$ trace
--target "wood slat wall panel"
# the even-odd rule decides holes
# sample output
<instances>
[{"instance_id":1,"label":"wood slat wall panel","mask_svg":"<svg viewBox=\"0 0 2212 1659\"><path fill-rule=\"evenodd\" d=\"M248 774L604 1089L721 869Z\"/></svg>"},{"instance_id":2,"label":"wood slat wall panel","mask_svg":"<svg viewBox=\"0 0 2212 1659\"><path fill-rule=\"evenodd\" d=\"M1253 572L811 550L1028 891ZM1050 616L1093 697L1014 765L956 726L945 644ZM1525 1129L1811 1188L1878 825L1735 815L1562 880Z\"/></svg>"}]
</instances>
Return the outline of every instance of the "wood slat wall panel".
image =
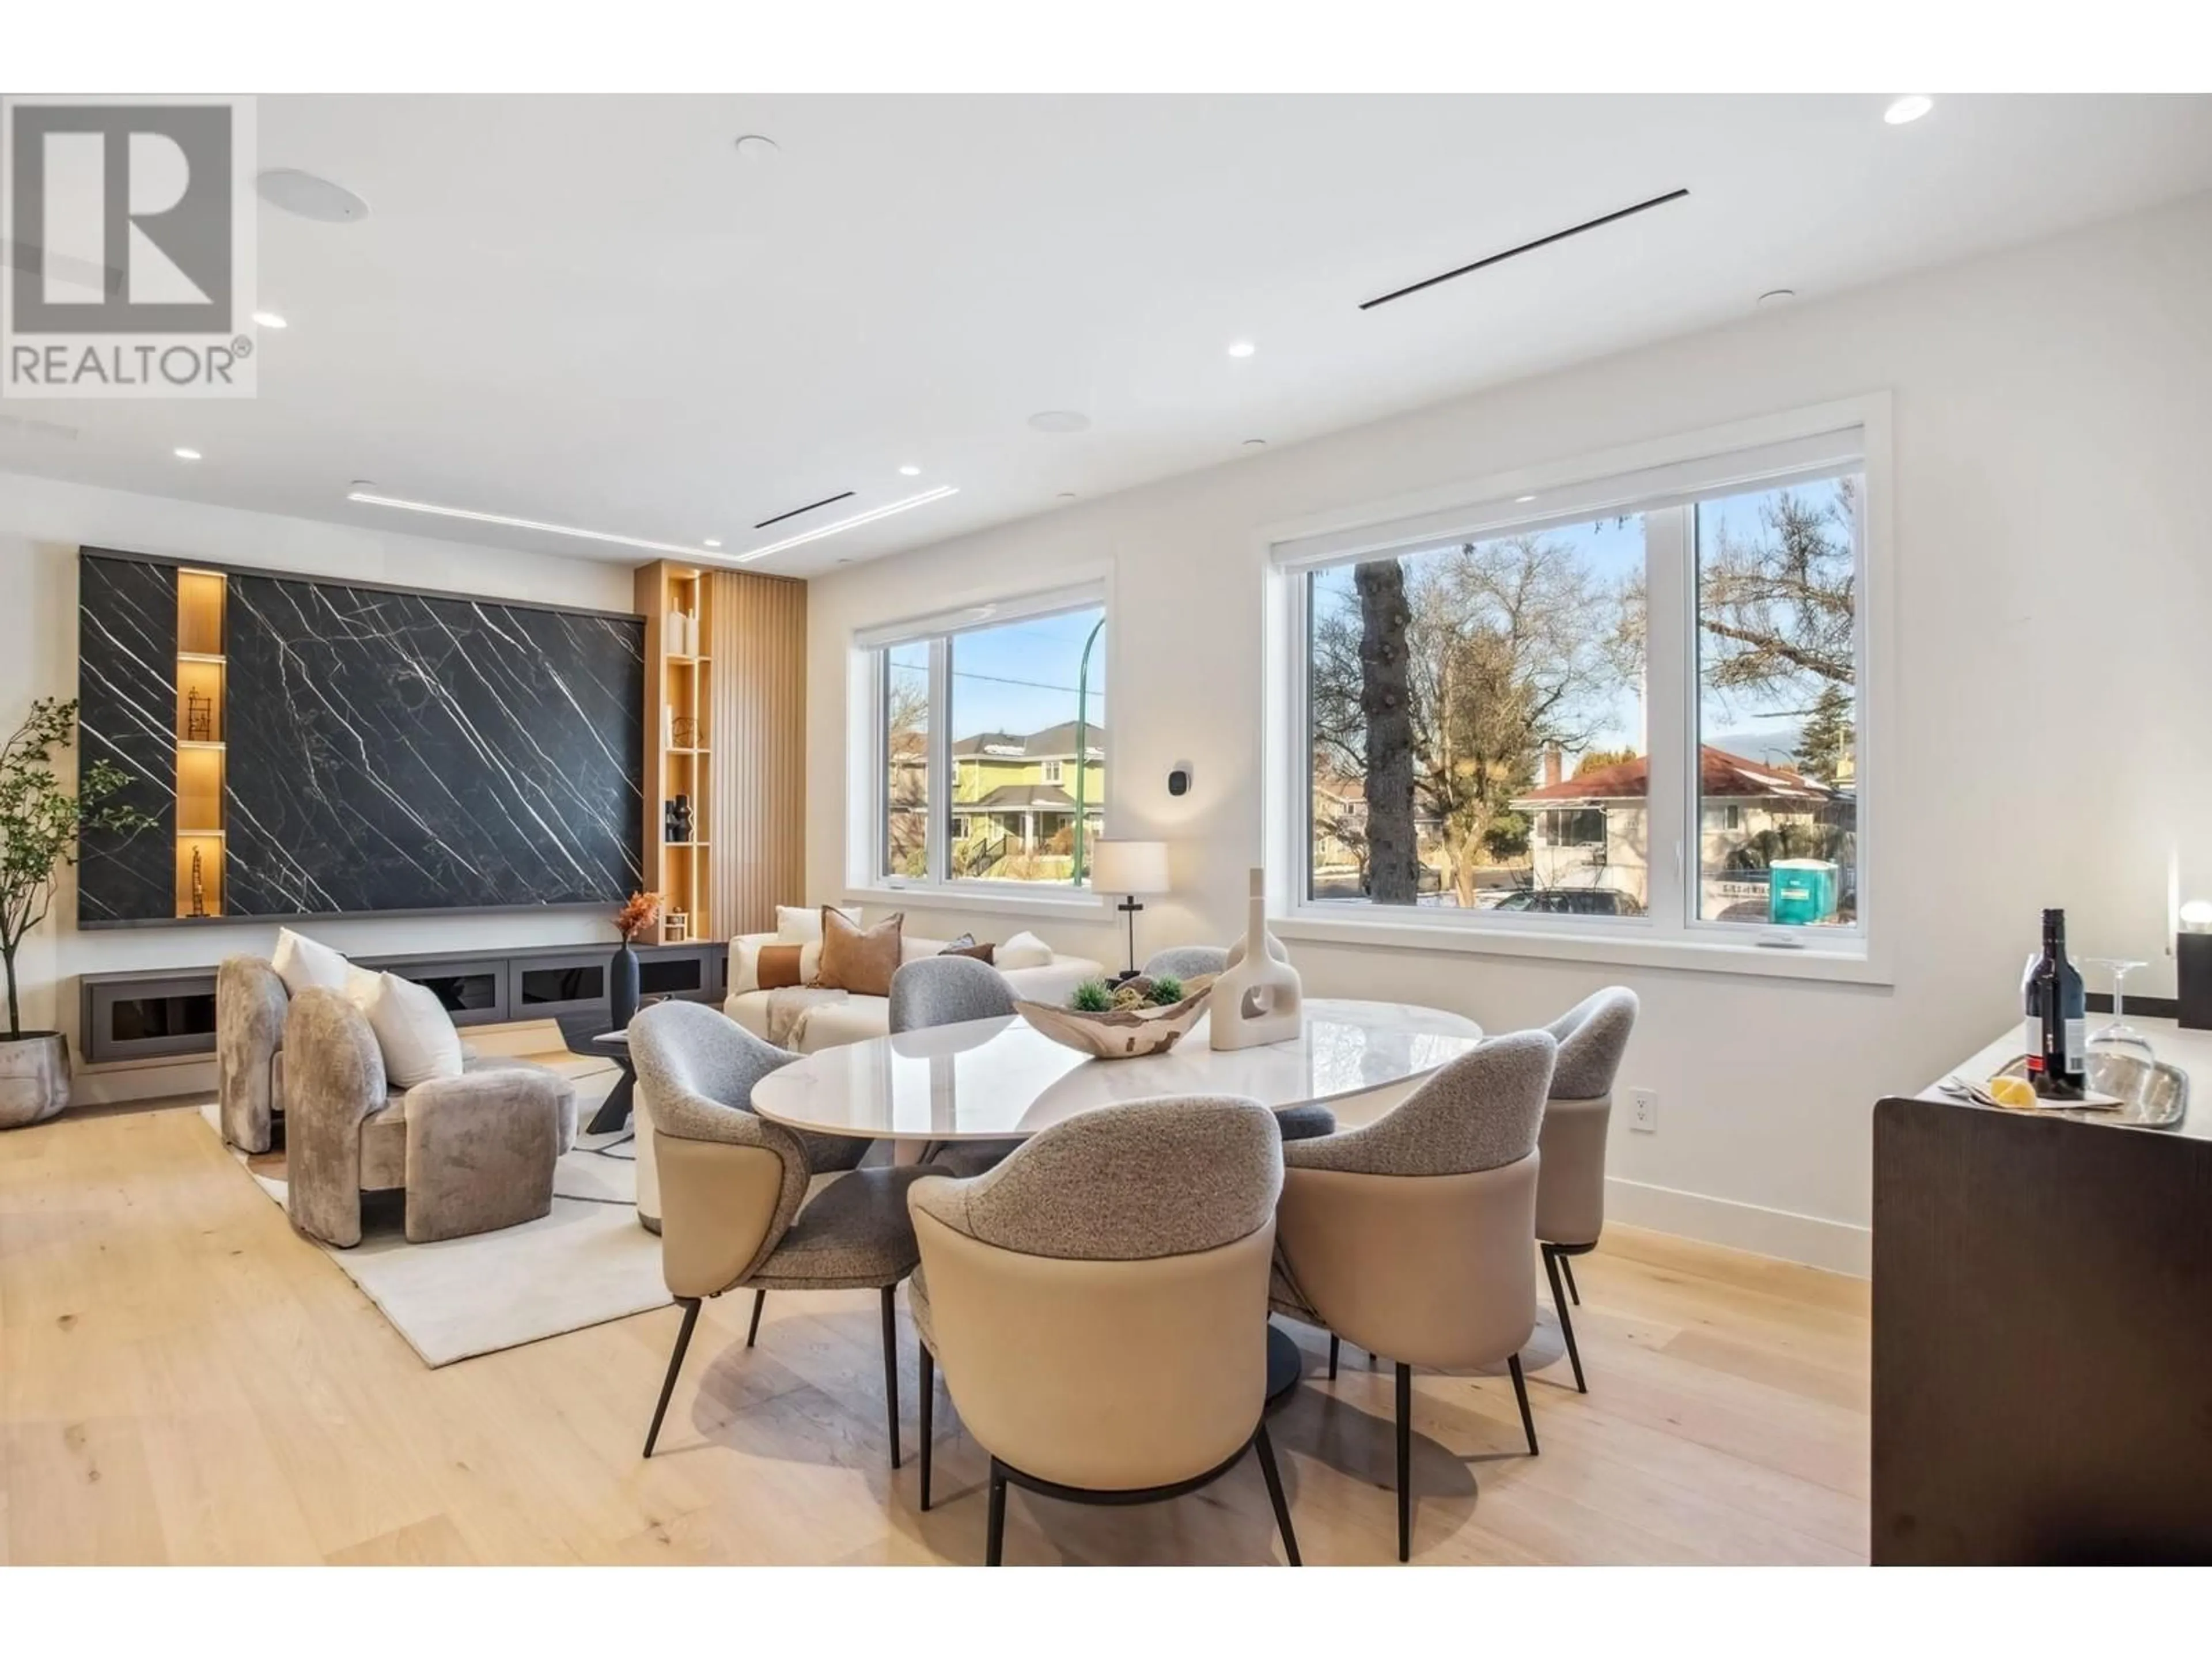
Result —
<instances>
[{"instance_id":1,"label":"wood slat wall panel","mask_svg":"<svg viewBox=\"0 0 2212 1659\"><path fill-rule=\"evenodd\" d=\"M715 572L709 574L708 626L714 665L708 723L716 750L708 781L708 822L714 827L710 849L711 938L773 929L775 905L799 902L804 887L806 590L803 581L741 572Z\"/></svg>"}]
</instances>

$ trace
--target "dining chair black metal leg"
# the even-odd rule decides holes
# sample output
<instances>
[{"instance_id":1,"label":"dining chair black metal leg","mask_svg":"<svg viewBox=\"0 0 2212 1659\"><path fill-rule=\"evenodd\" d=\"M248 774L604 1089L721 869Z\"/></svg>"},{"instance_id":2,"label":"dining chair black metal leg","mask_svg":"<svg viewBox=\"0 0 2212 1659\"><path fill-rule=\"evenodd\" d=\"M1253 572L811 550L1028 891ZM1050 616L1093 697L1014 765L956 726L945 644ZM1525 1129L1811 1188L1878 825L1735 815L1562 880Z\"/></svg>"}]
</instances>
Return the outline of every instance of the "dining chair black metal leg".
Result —
<instances>
[{"instance_id":1,"label":"dining chair black metal leg","mask_svg":"<svg viewBox=\"0 0 2212 1659\"><path fill-rule=\"evenodd\" d=\"M745 1346L749 1349L755 1346L765 1300L765 1289L757 1289L755 1299L750 1320Z\"/></svg>"},{"instance_id":2,"label":"dining chair black metal leg","mask_svg":"<svg viewBox=\"0 0 2212 1659\"><path fill-rule=\"evenodd\" d=\"M1340 1340L1338 1336L1332 1333L1329 1340L1328 1378L1332 1381L1337 1380L1339 1373L1339 1359Z\"/></svg>"},{"instance_id":3,"label":"dining chair black metal leg","mask_svg":"<svg viewBox=\"0 0 2212 1659\"><path fill-rule=\"evenodd\" d=\"M896 1472L901 1466L896 1332L896 1285L885 1285L881 1290L881 1305L885 1388L890 1466Z\"/></svg>"},{"instance_id":4,"label":"dining chair black metal leg","mask_svg":"<svg viewBox=\"0 0 2212 1659\"><path fill-rule=\"evenodd\" d=\"M645 1443L643 1455L647 1458L651 1456L700 1311L701 1298L678 1298L685 1311Z\"/></svg>"},{"instance_id":5,"label":"dining chair black metal leg","mask_svg":"<svg viewBox=\"0 0 2212 1659\"><path fill-rule=\"evenodd\" d=\"M1410 1423L1412 1407L1411 1366L1401 1361L1395 1367L1396 1482L1398 1497L1399 1559L1403 1563L1409 1559L1411 1499L1409 1481L1410 1462Z\"/></svg>"},{"instance_id":6,"label":"dining chair black metal leg","mask_svg":"<svg viewBox=\"0 0 2212 1659\"><path fill-rule=\"evenodd\" d=\"M920 1395L920 1509L926 1512L931 1508L931 1490L934 1382L934 1360L926 1343L918 1342Z\"/></svg>"},{"instance_id":7,"label":"dining chair black metal leg","mask_svg":"<svg viewBox=\"0 0 2212 1659\"><path fill-rule=\"evenodd\" d=\"M1571 1298L1576 1307L1580 1305L1579 1293L1571 1264L1571 1258L1562 1254L1559 1259Z\"/></svg>"},{"instance_id":8,"label":"dining chair black metal leg","mask_svg":"<svg viewBox=\"0 0 2212 1659\"><path fill-rule=\"evenodd\" d=\"M1270 1439L1263 1419L1255 1434L1254 1446L1258 1457L1289 1565L1296 1568L1302 1563Z\"/></svg>"},{"instance_id":9,"label":"dining chair black metal leg","mask_svg":"<svg viewBox=\"0 0 2212 1659\"><path fill-rule=\"evenodd\" d=\"M1524 1376L1518 1353L1510 1357L1509 1365L1530 1454L1538 1455L1539 1449Z\"/></svg>"},{"instance_id":10,"label":"dining chair black metal leg","mask_svg":"<svg viewBox=\"0 0 2212 1659\"><path fill-rule=\"evenodd\" d=\"M1551 1245L1544 1245L1542 1254L1552 1297L1578 1392L1588 1393L1566 1299L1562 1295L1560 1273L1565 1259L1558 1255Z\"/></svg>"},{"instance_id":11,"label":"dining chair black metal leg","mask_svg":"<svg viewBox=\"0 0 2212 1659\"><path fill-rule=\"evenodd\" d=\"M987 1540L987 1566L1001 1565L1005 1519L1006 1480L1003 1467L994 1456L991 1463L988 1488L988 1515Z\"/></svg>"}]
</instances>

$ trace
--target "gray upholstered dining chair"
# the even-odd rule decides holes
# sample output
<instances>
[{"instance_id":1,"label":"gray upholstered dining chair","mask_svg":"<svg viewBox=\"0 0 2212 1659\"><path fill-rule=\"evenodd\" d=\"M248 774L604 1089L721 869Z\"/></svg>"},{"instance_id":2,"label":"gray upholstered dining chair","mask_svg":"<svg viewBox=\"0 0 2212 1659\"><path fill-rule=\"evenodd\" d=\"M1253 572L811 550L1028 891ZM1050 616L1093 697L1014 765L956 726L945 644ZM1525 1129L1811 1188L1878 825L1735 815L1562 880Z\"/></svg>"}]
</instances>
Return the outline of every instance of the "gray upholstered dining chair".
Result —
<instances>
[{"instance_id":1,"label":"gray upholstered dining chair","mask_svg":"<svg viewBox=\"0 0 2212 1659\"><path fill-rule=\"evenodd\" d=\"M630 1053L654 1139L660 1188L663 1277L684 1316L644 1445L651 1456L703 1300L743 1286L757 1291L746 1344L753 1346L767 1290L879 1290L891 1467L899 1468L895 1291L918 1260L905 1205L906 1188L932 1167L855 1169L867 1142L794 1131L759 1117L750 1107L752 1089L763 1076L797 1057L757 1037L714 1008L672 999L640 1012L629 1026ZM837 1177L809 1194L811 1180L827 1172Z\"/></svg>"},{"instance_id":2,"label":"gray upholstered dining chair","mask_svg":"<svg viewBox=\"0 0 2212 1659\"><path fill-rule=\"evenodd\" d=\"M1530 1455L1539 1449L1519 1355L1535 1324L1534 1238L1539 1161L1536 1146L1558 1047L1548 1031L1501 1036L1455 1059L1375 1122L1327 1137L1286 1145L1272 1305L1277 1311L1322 1327L1395 1362L1400 1560L1409 1558L1411 1510L1409 1470L1413 1365L1463 1370L1508 1364Z\"/></svg>"},{"instance_id":3,"label":"gray upholstered dining chair","mask_svg":"<svg viewBox=\"0 0 2212 1659\"><path fill-rule=\"evenodd\" d=\"M1015 1015L1015 1000L1010 983L994 966L970 957L941 955L919 958L901 966L891 977L888 1011L889 1031L895 1035L921 1029ZM980 1174L998 1164L1022 1144L1019 1137L933 1144L926 1156L945 1173L960 1176Z\"/></svg>"},{"instance_id":4,"label":"gray upholstered dining chair","mask_svg":"<svg viewBox=\"0 0 2212 1659\"><path fill-rule=\"evenodd\" d=\"M1538 1185L1535 1232L1577 1390L1588 1392L1567 1301L1580 1304L1571 1259L1595 1249L1604 1221L1606 1151L1612 1091L1640 1006L1635 992L1617 986L1599 991L1580 1003L1547 1027L1559 1046L1540 1135L1541 1165Z\"/></svg>"},{"instance_id":5,"label":"gray upholstered dining chair","mask_svg":"<svg viewBox=\"0 0 2212 1659\"><path fill-rule=\"evenodd\" d=\"M1224 973L1236 953L1227 947L1186 945L1166 948L1154 953L1145 963L1141 971L1149 978L1168 974L1184 981ZM1328 1107L1317 1103L1287 1107L1274 1114L1284 1140L1310 1139L1334 1133L1338 1124L1334 1115Z\"/></svg>"},{"instance_id":6,"label":"gray upholstered dining chair","mask_svg":"<svg viewBox=\"0 0 2212 1659\"><path fill-rule=\"evenodd\" d=\"M1041 1132L993 1170L975 1178L921 1180L908 1194L922 1264L908 1284L909 1305L921 1341L922 1508L929 1507L933 1373L939 1364L963 1422L990 1457L987 1561L1001 1562L1007 1485L1076 1502L1124 1504L1165 1499L1202 1487L1255 1450L1289 1563L1298 1565L1297 1547L1265 1424L1267 1290L1276 1202L1283 1178L1281 1141L1267 1109L1249 1099L1194 1097L1141 1102L1087 1112Z\"/></svg>"}]
</instances>

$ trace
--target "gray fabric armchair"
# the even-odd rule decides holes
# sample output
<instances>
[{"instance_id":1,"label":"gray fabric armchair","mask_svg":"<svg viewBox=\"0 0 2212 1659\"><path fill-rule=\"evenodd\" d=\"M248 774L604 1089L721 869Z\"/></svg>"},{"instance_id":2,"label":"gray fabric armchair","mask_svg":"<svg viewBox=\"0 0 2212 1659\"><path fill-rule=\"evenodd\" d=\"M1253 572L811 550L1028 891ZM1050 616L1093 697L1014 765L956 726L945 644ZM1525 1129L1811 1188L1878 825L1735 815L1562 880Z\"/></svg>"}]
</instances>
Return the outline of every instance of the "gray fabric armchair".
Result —
<instances>
[{"instance_id":1,"label":"gray fabric armchair","mask_svg":"<svg viewBox=\"0 0 2212 1659\"><path fill-rule=\"evenodd\" d=\"M272 1146L275 1119L284 1111L281 1089L281 1054L290 998L269 961L246 955L224 958L216 970L216 1008L219 1120L224 1141L249 1152L267 1152Z\"/></svg>"},{"instance_id":2,"label":"gray fabric armchair","mask_svg":"<svg viewBox=\"0 0 2212 1659\"><path fill-rule=\"evenodd\" d=\"M750 1108L751 1091L763 1076L797 1057L751 1035L717 1010L673 999L641 1011L628 1027L632 1060L653 1134L659 1177L663 1276L684 1315L645 1443L644 1456L653 1453L703 1300L747 1285L756 1291L746 1346L756 1340L766 1291L868 1288L880 1291L891 1467L900 1467L894 1290L918 1260L905 1202L906 1188L932 1167L855 1169L867 1141L798 1133L759 1117ZM812 1179L826 1173L837 1177L807 1197Z\"/></svg>"},{"instance_id":3,"label":"gray fabric armchair","mask_svg":"<svg viewBox=\"0 0 2212 1659\"><path fill-rule=\"evenodd\" d=\"M1606 1151L1613 1087L1640 1007L1634 992L1617 986L1592 994L1547 1028L1560 1045L1540 1135L1542 1161L1538 1186L1535 1231L1577 1390L1588 1391L1568 1304L1580 1305L1571 1260L1595 1249L1604 1221Z\"/></svg>"},{"instance_id":4,"label":"gray fabric armchair","mask_svg":"<svg viewBox=\"0 0 2212 1659\"><path fill-rule=\"evenodd\" d=\"M1283 1174L1281 1144L1269 1111L1249 1099L1200 1097L1145 1102L1085 1113L1041 1132L989 1173L968 1180L923 1180L908 1195L923 1266L909 1283L909 1303L921 1342L922 1508L928 1508L934 1365L942 1364L949 1393L972 1434L991 1455L987 1562L1000 1564L1009 1483L1069 1501L1121 1504L1168 1498L1206 1485L1255 1450L1290 1564L1300 1558L1265 1425L1267 1273Z\"/></svg>"},{"instance_id":5,"label":"gray fabric armchair","mask_svg":"<svg viewBox=\"0 0 2212 1659\"><path fill-rule=\"evenodd\" d=\"M364 1016L337 992L313 988L290 1000L283 1024L287 1210L297 1230L341 1249L361 1242L362 1193L398 1188L405 1194L405 1236L410 1243L426 1243L518 1225L550 1212L556 1159L573 1140L576 1109L572 1086L556 1073L520 1063L492 1063L395 1093L387 1088L381 1050Z\"/></svg>"},{"instance_id":6,"label":"gray fabric armchair","mask_svg":"<svg viewBox=\"0 0 2212 1659\"><path fill-rule=\"evenodd\" d=\"M1534 1031L1496 1038L1449 1063L1376 1122L1324 1138L1286 1144L1272 1306L1331 1332L1332 1367L1340 1336L1395 1362L1400 1559L1409 1556L1411 1374L1413 1364L1461 1370L1508 1364L1530 1455L1539 1449L1519 1355L1535 1324L1534 1239L1539 1164L1537 1141L1558 1047L1549 1032Z\"/></svg>"}]
</instances>

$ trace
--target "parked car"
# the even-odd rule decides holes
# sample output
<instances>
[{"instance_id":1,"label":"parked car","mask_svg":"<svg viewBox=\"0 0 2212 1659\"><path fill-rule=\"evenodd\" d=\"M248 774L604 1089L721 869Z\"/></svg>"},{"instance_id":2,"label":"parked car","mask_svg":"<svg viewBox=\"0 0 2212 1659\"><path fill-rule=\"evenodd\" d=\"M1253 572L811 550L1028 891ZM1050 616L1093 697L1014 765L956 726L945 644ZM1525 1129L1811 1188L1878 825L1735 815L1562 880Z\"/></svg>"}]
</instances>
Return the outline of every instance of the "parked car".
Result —
<instances>
[{"instance_id":1,"label":"parked car","mask_svg":"<svg viewBox=\"0 0 2212 1659\"><path fill-rule=\"evenodd\" d=\"M1498 911L1613 916L1629 916L1644 915L1643 907L1629 894L1606 888L1522 889L1507 895L1492 908Z\"/></svg>"}]
</instances>

